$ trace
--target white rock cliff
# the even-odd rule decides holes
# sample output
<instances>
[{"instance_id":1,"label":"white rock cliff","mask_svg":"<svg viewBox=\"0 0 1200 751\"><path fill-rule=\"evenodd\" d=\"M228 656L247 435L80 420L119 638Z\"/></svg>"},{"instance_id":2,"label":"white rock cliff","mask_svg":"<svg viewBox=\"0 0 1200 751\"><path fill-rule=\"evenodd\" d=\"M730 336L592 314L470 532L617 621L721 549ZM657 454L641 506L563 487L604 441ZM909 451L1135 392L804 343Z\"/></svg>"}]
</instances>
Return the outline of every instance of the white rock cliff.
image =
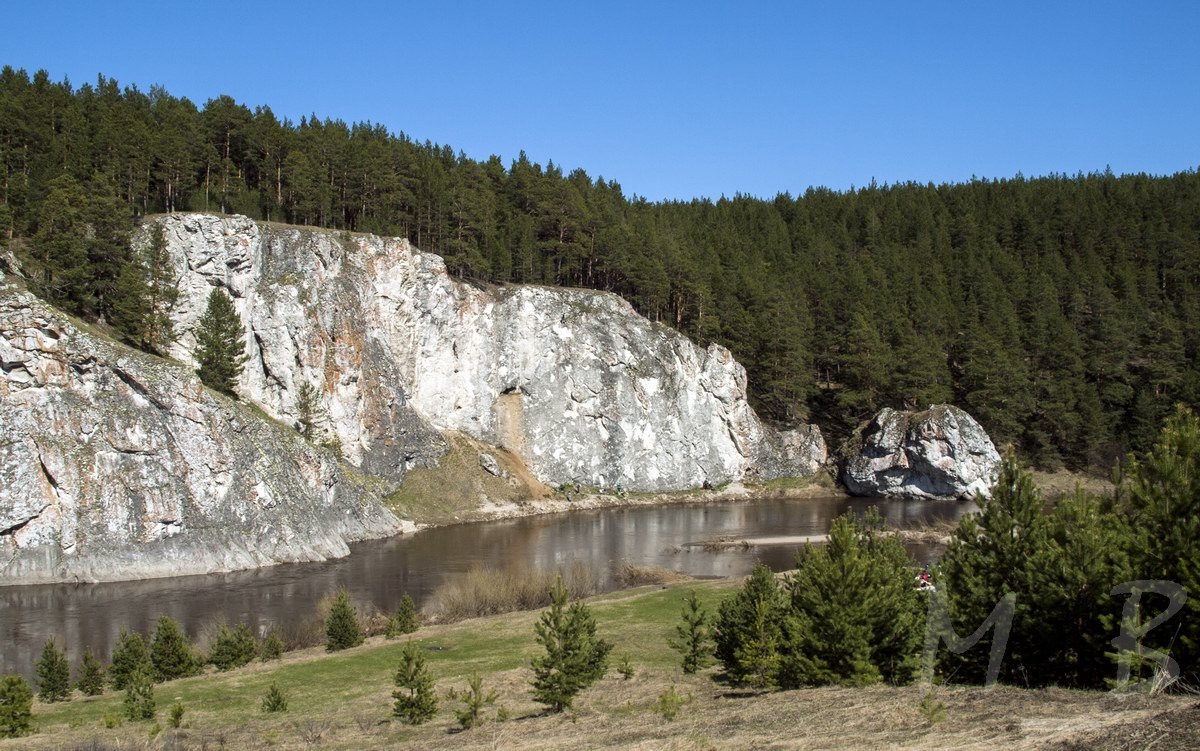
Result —
<instances>
[{"instance_id":1,"label":"white rock cliff","mask_svg":"<svg viewBox=\"0 0 1200 751\"><path fill-rule=\"evenodd\" d=\"M347 542L399 533L402 523L345 474L333 454L312 447L291 430L259 417L248 407L204 389L191 370L116 344L85 331L0 275L0 584L145 578L251 568L280 562L321 560L348 554Z\"/></svg>"},{"instance_id":2,"label":"white rock cliff","mask_svg":"<svg viewBox=\"0 0 1200 751\"><path fill-rule=\"evenodd\" d=\"M178 214L160 218L182 292L173 317L179 337L170 354L191 363L196 327L212 287L226 288L244 320L249 360L237 391L280 420L298 421L301 383L318 389L328 418L318 427L337 438L348 461L375 475L399 481L407 467L435 462L443 449L439 431L456 430L519 454L541 482L651 491L718 485L746 478L812 474L825 460L825 446L818 430L807 426L781 434L760 422L746 400L746 372L722 346L699 347L675 331L642 318L621 297L594 291L523 286L482 289L451 279L440 257L415 251L406 240L261 224L242 217Z\"/></svg>"},{"instance_id":3,"label":"white rock cliff","mask_svg":"<svg viewBox=\"0 0 1200 751\"><path fill-rule=\"evenodd\" d=\"M848 491L855 495L971 499L978 493L987 496L998 477L1001 459L990 438L977 421L962 409L949 405L934 405L921 412L904 412L885 407L855 435L856 450L847 459L840 475Z\"/></svg>"},{"instance_id":4,"label":"white rock cliff","mask_svg":"<svg viewBox=\"0 0 1200 751\"><path fill-rule=\"evenodd\" d=\"M541 482L656 491L813 473L826 461L821 432L807 425L783 433L761 423L746 401L746 372L723 347L701 348L667 327L650 323L614 294L523 286L482 289L451 279L439 257L417 252L402 240L254 223L243 217L178 214L160 217L181 294L173 313L177 339L170 352L182 365L132 350L81 327L24 291L14 278L0 276L0 584L142 578L233 570L346 555L347 542L396 534L404 524L378 503L376 493L398 486L408 468L434 465L446 450L445 431L457 431L512 451ZM242 404L204 389L192 370L196 327L214 286L228 290L245 326L248 361L237 388ZM318 396L311 442L297 434L304 383ZM349 472L321 442L361 472Z\"/></svg>"}]
</instances>

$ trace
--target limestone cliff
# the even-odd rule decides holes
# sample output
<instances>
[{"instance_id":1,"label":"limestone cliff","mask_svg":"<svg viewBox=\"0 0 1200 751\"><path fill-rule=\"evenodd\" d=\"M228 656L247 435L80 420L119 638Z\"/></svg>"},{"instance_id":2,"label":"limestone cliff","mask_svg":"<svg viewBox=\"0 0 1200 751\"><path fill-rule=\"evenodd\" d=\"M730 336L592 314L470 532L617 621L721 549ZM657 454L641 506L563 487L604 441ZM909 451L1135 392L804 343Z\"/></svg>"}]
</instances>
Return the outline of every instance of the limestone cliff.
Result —
<instances>
[{"instance_id":1,"label":"limestone cliff","mask_svg":"<svg viewBox=\"0 0 1200 751\"><path fill-rule=\"evenodd\" d=\"M228 290L244 321L249 361L237 390L276 418L291 424L300 420L300 389L306 383L320 395L322 407L316 430L336 438L346 459L366 472L396 482L409 467L434 464L445 448L439 431L457 430L520 455L541 482L656 491L715 485L743 479L811 474L826 460L820 432L807 426L782 434L761 423L746 401L746 372L722 346L699 347L675 331L642 318L618 296L593 291L522 286L483 289L451 279L439 257L415 251L405 240L256 223L244 217L177 214L160 218L182 292L174 314L178 338L171 355L191 363L195 327L214 285Z\"/></svg>"},{"instance_id":2,"label":"limestone cliff","mask_svg":"<svg viewBox=\"0 0 1200 751\"><path fill-rule=\"evenodd\" d=\"M258 416L254 409L205 390L190 369L120 346L88 331L0 276L0 584L142 578L250 568L279 562L317 560L346 555L348 541L386 536L399 532L402 524L342 469L332 453L314 448L291 430Z\"/></svg>"}]
</instances>

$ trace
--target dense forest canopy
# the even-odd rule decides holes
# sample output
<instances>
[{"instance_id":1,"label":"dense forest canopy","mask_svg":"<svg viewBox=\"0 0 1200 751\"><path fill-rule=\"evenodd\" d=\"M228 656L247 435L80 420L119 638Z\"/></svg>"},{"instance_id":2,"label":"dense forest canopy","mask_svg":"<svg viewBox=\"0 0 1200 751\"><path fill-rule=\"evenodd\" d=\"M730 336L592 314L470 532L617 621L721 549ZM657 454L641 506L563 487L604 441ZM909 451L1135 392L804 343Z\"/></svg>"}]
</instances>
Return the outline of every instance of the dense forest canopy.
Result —
<instances>
[{"instance_id":1,"label":"dense forest canopy","mask_svg":"<svg viewBox=\"0 0 1200 751\"><path fill-rule=\"evenodd\" d=\"M877 409L953 401L973 413L995 439L1045 467L1107 465L1127 451L1147 448L1174 402L1196 404L1200 391L1200 174L1193 170L1166 177L1103 174L984 180L955 185L874 185L844 192L810 188L804 195L654 203L624 195L618 183L519 157L506 167L497 156L480 162L437 143L419 143L376 124L306 117L295 123L221 95L200 107L154 86L148 93L105 77L78 87L6 66L0 74L0 239L20 261L35 291L75 313L110 325L132 342L153 350L170 290L163 290L162 253L130 250L129 229L145 213L189 210L247 214L254 218L408 237L420 248L443 255L452 274L475 282L569 285L614 291L640 311L705 343L716 341L730 348L748 370L751 395L759 412L780 422L813 419L837 439Z\"/></svg>"}]
</instances>

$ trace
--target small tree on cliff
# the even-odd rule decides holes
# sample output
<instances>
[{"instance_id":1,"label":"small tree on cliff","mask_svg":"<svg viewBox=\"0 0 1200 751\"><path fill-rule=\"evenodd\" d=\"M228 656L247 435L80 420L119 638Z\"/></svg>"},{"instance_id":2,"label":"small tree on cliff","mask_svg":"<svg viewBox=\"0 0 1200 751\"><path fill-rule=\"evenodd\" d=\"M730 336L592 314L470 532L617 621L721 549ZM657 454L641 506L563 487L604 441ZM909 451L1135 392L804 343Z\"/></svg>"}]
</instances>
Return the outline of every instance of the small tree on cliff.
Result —
<instances>
[{"instance_id":1,"label":"small tree on cliff","mask_svg":"<svg viewBox=\"0 0 1200 751\"><path fill-rule=\"evenodd\" d=\"M210 294L205 314L199 321L196 332L197 344L194 356L199 365L197 372L203 382L211 388L232 395L247 358L244 352L245 344L241 320L228 296L223 290L214 288Z\"/></svg>"}]
</instances>

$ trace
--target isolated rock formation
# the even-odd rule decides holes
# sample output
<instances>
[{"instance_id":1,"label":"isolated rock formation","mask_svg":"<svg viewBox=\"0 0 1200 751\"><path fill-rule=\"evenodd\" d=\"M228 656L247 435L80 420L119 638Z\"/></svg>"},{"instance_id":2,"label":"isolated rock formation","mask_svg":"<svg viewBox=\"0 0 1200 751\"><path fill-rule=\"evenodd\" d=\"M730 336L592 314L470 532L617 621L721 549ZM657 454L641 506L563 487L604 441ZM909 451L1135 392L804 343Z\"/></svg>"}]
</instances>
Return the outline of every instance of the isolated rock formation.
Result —
<instances>
[{"instance_id":1,"label":"isolated rock formation","mask_svg":"<svg viewBox=\"0 0 1200 751\"><path fill-rule=\"evenodd\" d=\"M347 542L396 534L402 524L345 474L331 452L314 448L291 430L256 415L251 408L206 390L190 369L120 346L87 332L0 275L0 584L144 578L251 568L280 562L321 560L348 554Z\"/></svg>"},{"instance_id":2,"label":"isolated rock formation","mask_svg":"<svg viewBox=\"0 0 1200 751\"><path fill-rule=\"evenodd\" d=\"M781 434L760 422L746 401L746 374L727 349L714 345L703 349L671 329L642 318L619 296L594 291L524 286L481 288L451 279L440 257L417 252L405 240L256 223L244 217L175 214L160 218L182 292L173 316L179 337L170 354L191 363L197 324L213 286L228 290L245 323L248 361L237 391L289 425L301 420L300 386L306 383L320 395L320 414L314 429L336 439L346 459L370 474L398 482L409 467L434 465L445 448L440 431L457 430L520 456L537 479L545 483L656 491L715 485L743 479L811 474L826 458L819 430L807 427Z\"/></svg>"},{"instance_id":3,"label":"isolated rock formation","mask_svg":"<svg viewBox=\"0 0 1200 751\"><path fill-rule=\"evenodd\" d=\"M1001 459L989 436L967 412L950 405L935 405L922 412L905 412L884 408L851 441L852 448L842 469L842 479L848 491L854 495L947 498L973 498L977 492L987 495L998 476Z\"/></svg>"}]
</instances>

